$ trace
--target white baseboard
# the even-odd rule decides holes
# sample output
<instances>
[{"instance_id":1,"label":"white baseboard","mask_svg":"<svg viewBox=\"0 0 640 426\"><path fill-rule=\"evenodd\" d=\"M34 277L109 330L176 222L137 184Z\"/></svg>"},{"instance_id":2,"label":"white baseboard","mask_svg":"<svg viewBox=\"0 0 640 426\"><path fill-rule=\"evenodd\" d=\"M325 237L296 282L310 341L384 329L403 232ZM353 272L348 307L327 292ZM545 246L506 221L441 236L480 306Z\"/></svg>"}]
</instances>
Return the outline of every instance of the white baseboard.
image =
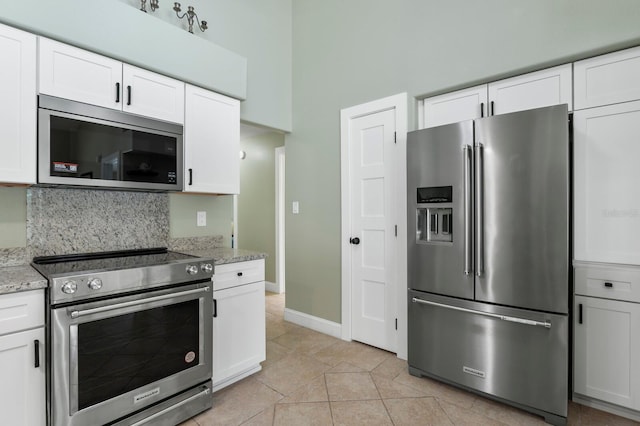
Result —
<instances>
[{"instance_id":1,"label":"white baseboard","mask_svg":"<svg viewBox=\"0 0 640 426\"><path fill-rule=\"evenodd\" d=\"M257 372L261 371L262 367L259 363L258 365L251 367L248 369L230 377L224 379L213 384L212 388L212 392L215 392L232 384Z\"/></svg>"},{"instance_id":2,"label":"white baseboard","mask_svg":"<svg viewBox=\"0 0 640 426\"><path fill-rule=\"evenodd\" d=\"M588 397L584 397L580 395L574 393L572 400L577 403L593 408L604 411L639 422L640 422L640 412L623 407L615 405L602 401L592 399Z\"/></svg>"},{"instance_id":3,"label":"white baseboard","mask_svg":"<svg viewBox=\"0 0 640 426\"><path fill-rule=\"evenodd\" d=\"M278 284L272 282L266 281L265 282L265 290L274 293L278 293L280 292Z\"/></svg>"},{"instance_id":4,"label":"white baseboard","mask_svg":"<svg viewBox=\"0 0 640 426\"><path fill-rule=\"evenodd\" d=\"M341 339L342 337L341 324L337 323L321 318L286 308L284 310L284 319L295 324Z\"/></svg>"}]
</instances>

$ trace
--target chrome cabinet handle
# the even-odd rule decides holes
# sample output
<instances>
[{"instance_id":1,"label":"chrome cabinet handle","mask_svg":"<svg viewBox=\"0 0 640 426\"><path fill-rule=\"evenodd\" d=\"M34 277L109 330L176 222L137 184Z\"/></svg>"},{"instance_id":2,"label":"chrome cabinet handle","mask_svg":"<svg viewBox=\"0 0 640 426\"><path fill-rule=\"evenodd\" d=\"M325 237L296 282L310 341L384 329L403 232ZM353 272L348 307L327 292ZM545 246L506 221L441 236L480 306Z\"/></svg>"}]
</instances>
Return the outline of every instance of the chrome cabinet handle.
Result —
<instances>
[{"instance_id":1,"label":"chrome cabinet handle","mask_svg":"<svg viewBox=\"0 0 640 426\"><path fill-rule=\"evenodd\" d=\"M476 150L475 154L476 196L476 202L475 206L476 210L476 236L475 240L476 244L476 274L479 278L484 272L484 240L483 236L484 230L483 214L484 194L483 167L483 145L478 142L475 146Z\"/></svg>"},{"instance_id":2,"label":"chrome cabinet handle","mask_svg":"<svg viewBox=\"0 0 640 426\"><path fill-rule=\"evenodd\" d=\"M479 315L492 318L510 322L533 326L541 326L545 328L550 329L552 325L550 321L543 322L522 318L503 315L491 313L442 304L435 302L428 301L414 297L413 297L411 302L429 305L443 308L457 311Z\"/></svg>"},{"instance_id":3,"label":"chrome cabinet handle","mask_svg":"<svg viewBox=\"0 0 640 426\"><path fill-rule=\"evenodd\" d=\"M464 145L463 150L464 172L464 255L464 274L468 275L472 273L472 263L471 265L472 251L471 231L472 211L471 176L471 156L472 150L469 145Z\"/></svg>"},{"instance_id":4,"label":"chrome cabinet handle","mask_svg":"<svg viewBox=\"0 0 640 426\"><path fill-rule=\"evenodd\" d=\"M133 306L142 305L156 301L160 301L177 297L200 293L201 292L209 292L209 287L205 287L201 288L175 293L172 293L160 296L150 297L149 298L120 303L112 305L101 307L77 311L72 311L70 315L72 318L76 318L97 313L105 312Z\"/></svg>"}]
</instances>

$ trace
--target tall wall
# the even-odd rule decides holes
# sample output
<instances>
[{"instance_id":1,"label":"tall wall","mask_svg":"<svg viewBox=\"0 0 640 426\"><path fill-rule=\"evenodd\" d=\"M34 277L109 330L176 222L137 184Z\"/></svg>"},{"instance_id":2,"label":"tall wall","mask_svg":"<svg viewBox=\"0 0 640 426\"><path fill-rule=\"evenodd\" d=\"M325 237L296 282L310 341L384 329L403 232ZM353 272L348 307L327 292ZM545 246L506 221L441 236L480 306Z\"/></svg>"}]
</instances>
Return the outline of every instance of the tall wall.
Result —
<instances>
[{"instance_id":1,"label":"tall wall","mask_svg":"<svg viewBox=\"0 0 640 426\"><path fill-rule=\"evenodd\" d=\"M409 129L415 129L415 97L421 97L525 72L640 43L640 2L633 0L602 1L598 0L559 0L555 1L499 0L474 1L402 0L393 1L375 0L295 0L293 4L293 131L286 139L287 157L286 191L288 205L295 199L300 202L300 214L292 215L288 210L286 219L287 301L288 308L337 322L341 322L340 183L340 109L406 91L411 99Z\"/></svg>"}]
</instances>

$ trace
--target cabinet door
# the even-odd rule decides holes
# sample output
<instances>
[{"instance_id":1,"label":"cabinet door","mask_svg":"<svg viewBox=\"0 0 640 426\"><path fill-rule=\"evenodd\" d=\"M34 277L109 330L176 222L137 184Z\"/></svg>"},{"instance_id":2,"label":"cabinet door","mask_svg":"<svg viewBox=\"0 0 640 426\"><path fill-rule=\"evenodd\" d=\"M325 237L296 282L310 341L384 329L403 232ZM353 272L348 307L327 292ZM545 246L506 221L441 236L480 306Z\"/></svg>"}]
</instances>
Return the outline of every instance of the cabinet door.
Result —
<instances>
[{"instance_id":1,"label":"cabinet door","mask_svg":"<svg viewBox=\"0 0 640 426\"><path fill-rule=\"evenodd\" d=\"M568 110L572 112L572 74L571 63L519 76L490 83L488 91L489 97L490 115L495 115L561 104L568 104Z\"/></svg>"},{"instance_id":2,"label":"cabinet door","mask_svg":"<svg viewBox=\"0 0 640 426\"><path fill-rule=\"evenodd\" d=\"M1 95L0 110L0 182L32 184L36 182L36 39L34 35L5 26L0 24L0 55L4 63L0 67L0 91Z\"/></svg>"},{"instance_id":3,"label":"cabinet door","mask_svg":"<svg viewBox=\"0 0 640 426\"><path fill-rule=\"evenodd\" d=\"M640 168L637 163L640 156L640 145L636 137L640 132L640 101L626 103L578 111L574 113L574 255L576 260L640 265L640 184Z\"/></svg>"},{"instance_id":4,"label":"cabinet door","mask_svg":"<svg viewBox=\"0 0 640 426\"><path fill-rule=\"evenodd\" d=\"M640 48L637 47L576 62L574 66L575 94L575 110L640 99Z\"/></svg>"},{"instance_id":5,"label":"cabinet door","mask_svg":"<svg viewBox=\"0 0 640 426\"><path fill-rule=\"evenodd\" d=\"M420 121L420 128L425 128L454 123L458 122L482 117L487 115L487 84L424 99L422 105Z\"/></svg>"},{"instance_id":6,"label":"cabinet door","mask_svg":"<svg viewBox=\"0 0 640 426\"><path fill-rule=\"evenodd\" d=\"M0 384L0 411L2 417L1 424L27 426L44 426L46 421L45 400L45 384L44 327L8 335L0 336ZM36 358L35 341L39 341L39 359L36 368Z\"/></svg>"},{"instance_id":7,"label":"cabinet door","mask_svg":"<svg viewBox=\"0 0 640 426\"><path fill-rule=\"evenodd\" d=\"M640 409L640 362L640 305L632 303L615 301L589 297L575 296L574 325L574 392L630 408Z\"/></svg>"},{"instance_id":8,"label":"cabinet door","mask_svg":"<svg viewBox=\"0 0 640 426\"><path fill-rule=\"evenodd\" d=\"M238 286L219 291L214 291L213 346L213 382L215 386L238 374L257 366L264 360L266 355L265 328L265 304L264 281Z\"/></svg>"},{"instance_id":9,"label":"cabinet door","mask_svg":"<svg viewBox=\"0 0 640 426\"><path fill-rule=\"evenodd\" d=\"M186 89L184 151L185 149L185 180L184 191L191 192L228 194L239 194L239 150L240 108L239 101L222 95L193 86L187 84Z\"/></svg>"},{"instance_id":10,"label":"cabinet door","mask_svg":"<svg viewBox=\"0 0 640 426\"><path fill-rule=\"evenodd\" d=\"M129 112L162 120L184 124L184 83L180 81L123 63L123 110Z\"/></svg>"},{"instance_id":11,"label":"cabinet door","mask_svg":"<svg viewBox=\"0 0 640 426\"><path fill-rule=\"evenodd\" d=\"M121 62L42 37L39 40L39 92L44 94L114 109L121 109L122 93L122 66Z\"/></svg>"}]
</instances>

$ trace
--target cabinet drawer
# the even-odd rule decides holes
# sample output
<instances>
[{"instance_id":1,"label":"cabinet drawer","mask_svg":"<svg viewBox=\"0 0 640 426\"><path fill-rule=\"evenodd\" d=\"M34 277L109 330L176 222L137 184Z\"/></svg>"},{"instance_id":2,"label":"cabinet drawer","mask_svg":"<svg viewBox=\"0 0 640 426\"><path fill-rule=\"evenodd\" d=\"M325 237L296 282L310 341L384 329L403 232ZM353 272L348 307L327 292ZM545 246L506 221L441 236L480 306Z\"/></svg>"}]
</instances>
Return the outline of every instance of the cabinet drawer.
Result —
<instances>
[{"instance_id":1,"label":"cabinet drawer","mask_svg":"<svg viewBox=\"0 0 640 426\"><path fill-rule=\"evenodd\" d=\"M19 292L0 296L0 335L16 332L21 330L43 326L44 324L44 290L35 290L33 291Z\"/></svg>"},{"instance_id":2,"label":"cabinet drawer","mask_svg":"<svg viewBox=\"0 0 640 426\"><path fill-rule=\"evenodd\" d=\"M576 62L574 66L574 76L575 88L574 92L575 110L640 99L640 48L632 48Z\"/></svg>"},{"instance_id":3,"label":"cabinet drawer","mask_svg":"<svg viewBox=\"0 0 640 426\"><path fill-rule=\"evenodd\" d=\"M640 269L630 268L622 268L602 266L581 265L575 267L574 283L575 281L575 293L580 295L611 299L634 302L640 303Z\"/></svg>"},{"instance_id":4,"label":"cabinet drawer","mask_svg":"<svg viewBox=\"0 0 640 426\"><path fill-rule=\"evenodd\" d=\"M258 260L233 263L228 264L216 265L213 278L214 291L255 282L263 281L265 272L264 267L264 258Z\"/></svg>"}]
</instances>

